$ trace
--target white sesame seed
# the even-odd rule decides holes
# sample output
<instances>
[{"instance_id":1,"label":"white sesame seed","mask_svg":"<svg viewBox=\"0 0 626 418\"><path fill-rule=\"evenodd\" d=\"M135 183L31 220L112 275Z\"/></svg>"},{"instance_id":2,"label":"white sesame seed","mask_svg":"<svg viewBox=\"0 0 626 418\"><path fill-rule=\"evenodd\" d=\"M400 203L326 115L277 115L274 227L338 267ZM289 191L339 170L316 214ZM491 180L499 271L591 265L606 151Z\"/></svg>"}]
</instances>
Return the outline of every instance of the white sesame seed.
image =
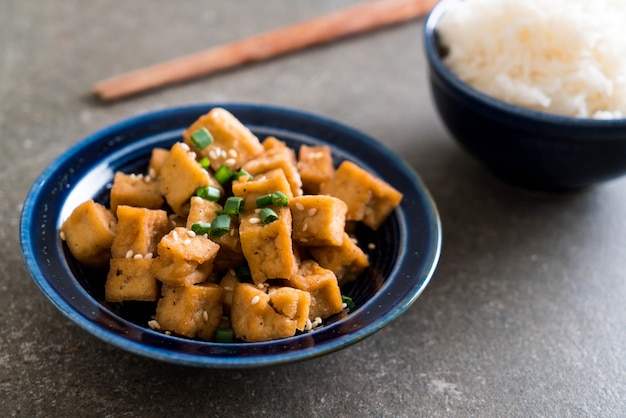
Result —
<instances>
[{"instance_id":1,"label":"white sesame seed","mask_svg":"<svg viewBox=\"0 0 626 418\"><path fill-rule=\"evenodd\" d=\"M182 149L186 151L190 151L190 149L189 145L183 142L181 142L180 145Z\"/></svg>"},{"instance_id":2,"label":"white sesame seed","mask_svg":"<svg viewBox=\"0 0 626 418\"><path fill-rule=\"evenodd\" d=\"M229 158L224 161L225 165L230 166L230 167L235 166L236 162L237 161L233 158Z\"/></svg>"},{"instance_id":3,"label":"white sesame seed","mask_svg":"<svg viewBox=\"0 0 626 418\"><path fill-rule=\"evenodd\" d=\"M198 155L194 152L192 151L188 153L188 155L191 159L196 160L197 156Z\"/></svg>"},{"instance_id":4,"label":"white sesame seed","mask_svg":"<svg viewBox=\"0 0 626 418\"><path fill-rule=\"evenodd\" d=\"M231 149L228 151L228 155L233 158L237 158L238 154L236 150L235 149Z\"/></svg>"},{"instance_id":5,"label":"white sesame seed","mask_svg":"<svg viewBox=\"0 0 626 418\"><path fill-rule=\"evenodd\" d=\"M260 297L257 295L255 295L252 299L250 303L252 304L250 305L254 305L259 302Z\"/></svg>"},{"instance_id":6,"label":"white sesame seed","mask_svg":"<svg viewBox=\"0 0 626 418\"><path fill-rule=\"evenodd\" d=\"M157 173L155 169L151 167L150 167L148 171L148 173L149 177L154 178L158 177L157 176Z\"/></svg>"},{"instance_id":7,"label":"white sesame seed","mask_svg":"<svg viewBox=\"0 0 626 418\"><path fill-rule=\"evenodd\" d=\"M144 255L144 259L152 259L153 255L153 253L151 252L149 252Z\"/></svg>"},{"instance_id":8,"label":"white sesame seed","mask_svg":"<svg viewBox=\"0 0 626 418\"><path fill-rule=\"evenodd\" d=\"M164 333L169 336L173 334L169 331L165 331Z\"/></svg>"},{"instance_id":9,"label":"white sesame seed","mask_svg":"<svg viewBox=\"0 0 626 418\"><path fill-rule=\"evenodd\" d=\"M231 286L223 286L223 289L226 291L232 291L233 289L233 287Z\"/></svg>"},{"instance_id":10,"label":"white sesame seed","mask_svg":"<svg viewBox=\"0 0 626 418\"><path fill-rule=\"evenodd\" d=\"M187 230L186 232L188 236L193 238L194 236L195 238L196 234L193 230Z\"/></svg>"},{"instance_id":11,"label":"white sesame seed","mask_svg":"<svg viewBox=\"0 0 626 418\"><path fill-rule=\"evenodd\" d=\"M258 283L257 286L259 289L264 289L265 285L264 287L264 283Z\"/></svg>"},{"instance_id":12,"label":"white sesame seed","mask_svg":"<svg viewBox=\"0 0 626 418\"><path fill-rule=\"evenodd\" d=\"M143 255L141 254L136 254L131 258L136 259L142 259L143 257Z\"/></svg>"},{"instance_id":13,"label":"white sesame seed","mask_svg":"<svg viewBox=\"0 0 626 418\"><path fill-rule=\"evenodd\" d=\"M127 258L128 259L133 257L133 252L132 250L128 250L125 256L125 258Z\"/></svg>"},{"instance_id":14,"label":"white sesame seed","mask_svg":"<svg viewBox=\"0 0 626 418\"><path fill-rule=\"evenodd\" d=\"M157 320L150 320L149 322L148 320L148 325L151 329L155 330L159 330L162 328Z\"/></svg>"},{"instance_id":15,"label":"white sesame seed","mask_svg":"<svg viewBox=\"0 0 626 418\"><path fill-rule=\"evenodd\" d=\"M60 231L60 236L61 240L65 241L66 239L66 235L64 231Z\"/></svg>"},{"instance_id":16,"label":"white sesame seed","mask_svg":"<svg viewBox=\"0 0 626 418\"><path fill-rule=\"evenodd\" d=\"M172 237L174 241L178 241L179 237L177 233L178 232L174 230L173 232L172 230Z\"/></svg>"},{"instance_id":17,"label":"white sesame seed","mask_svg":"<svg viewBox=\"0 0 626 418\"><path fill-rule=\"evenodd\" d=\"M144 175L144 182L146 183L150 183L152 181L152 177L150 175L146 175L145 177Z\"/></svg>"},{"instance_id":18,"label":"white sesame seed","mask_svg":"<svg viewBox=\"0 0 626 418\"><path fill-rule=\"evenodd\" d=\"M307 243L309 240L305 237L303 237L299 239L300 242Z\"/></svg>"},{"instance_id":19,"label":"white sesame seed","mask_svg":"<svg viewBox=\"0 0 626 418\"><path fill-rule=\"evenodd\" d=\"M258 214L259 213L260 213L262 209L261 208L257 208L253 211Z\"/></svg>"},{"instance_id":20,"label":"white sesame seed","mask_svg":"<svg viewBox=\"0 0 626 418\"><path fill-rule=\"evenodd\" d=\"M305 222L302 228L302 231L305 232L307 231L308 227L308 223Z\"/></svg>"},{"instance_id":21,"label":"white sesame seed","mask_svg":"<svg viewBox=\"0 0 626 418\"><path fill-rule=\"evenodd\" d=\"M228 155L226 151L222 149L220 149L220 157L224 158L224 159L228 157Z\"/></svg>"},{"instance_id":22,"label":"white sesame seed","mask_svg":"<svg viewBox=\"0 0 626 418\"><path fill-rule=\"evenodd\" d=\"M250 223L252 224L256 224L260 222L260 218L255 217L251 217L249 220Z\"/></svg>"},{"instance_id":23,"label":"white sesame seed","mask_svg":"<svg viewBox=\"0 0 626 418\"><path fill-rule=\"evenodd\" d=\"M210 149L212 150L209 150L208 155L209 153L209 157L212 161L213 160L217 159L217 155L214 149Z\"/></svg>"},{"instance_id":24,"label":"white sesame seed","mask_svg":"<svg viewBox=\"0 0 626 418\"><path fill-rule=\"evenodd\" d=\"M208 312L205 310L204 309L202 313L203 319L206 322L208 322L209 319Z\"/></svg>"},{"instance_id":25,"label":"white sesame seed","mask_svg":"<svg viewBox=\"0 0 626 418\"><path fill-rule=\"evenodd\" d=\"M347 307L347 303L342 303L342 309L346 309Z\"/></svg>"},{"instance_id":26,"label":"white sesame seed","mask_svg":"<svg viewBox=\"0 0 626 418\"><path fill-rule=\"evenodd\" d=\"M136 179L137 177L138 176L134 173L132 173L128 176L132 179Z\"/></svg>"},{"instance_id":27,"label":"white sesame seed","mask_svg":"<svg viewBox=\"0 0 626 418\"><path fill-rule=\"evenodd\" d=\"M316 214L317 210L317 208L310 208L309 210L308 208L307 215L310 216L314 216Z\"/></svg>"},{"instance_id":28,"label":"white sesame seed","mask_svg":"<svg viewBox=\"0 0 626 418\"><path fill-rule=\"evenodd\" d=\"M235 230L233 227L231 230L230 228L229 234L231 237L235 235Z\"/></svg>"},{"instance_id":29,"label":"white sesame seed","mask_svg":"<svg viewBox=\"0 0 626 418\"><path fill-rule=\"evenodd\" d=\"M368 245L368 249L372 250L376 248L376 244L372 243L369 243Z\"/></svg>"},{"instance_id":30,"label":"white sesame seed","mask_svg":"<svg viewBox=\"0 0 626 418\"><path fill-rule=\"evenodd\" d=\"M305 331L310 331L312 328L312 324L311 320L307 318L306 322L304 327Z\"/></svg>"},{"instance_id":31,"label":"white sesame seed","mask_svg":"<svg viewBox=\"0 0 626 418\"><path fill-rule=\"evenodd\" d=\"M191 243L191 239L185 239L183 242L184 245L189 245Z\"/></svg>"},{"instance_id":32,"label":"white sesame seed","mask_svg":"<svg viewBox=\"0 0 626 418\"><path fill-rule=\"evenodd\" d=\"M295 206L296 206L297 209L301 211L304 210L304 207L302 203L298 202L297 202Z\"/></svg>"}]
</instances>

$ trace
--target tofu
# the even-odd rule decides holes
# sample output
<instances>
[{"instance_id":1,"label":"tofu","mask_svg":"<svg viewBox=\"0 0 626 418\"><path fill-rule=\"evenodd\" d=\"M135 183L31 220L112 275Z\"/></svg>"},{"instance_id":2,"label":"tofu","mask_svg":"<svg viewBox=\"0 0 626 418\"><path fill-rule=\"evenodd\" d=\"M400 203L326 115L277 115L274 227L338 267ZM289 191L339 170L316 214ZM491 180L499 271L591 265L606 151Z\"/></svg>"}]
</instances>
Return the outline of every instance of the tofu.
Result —
<instances>
[{"instance_id":1,"label":"tofu","mask_svg":"<svg viewBox=\"0 0 626 418\"><path fill-rule=\"evenodd\" d=\"M302 246L338 246L342 244L347 210L347 204L340 199L331 196L319 195L305 195L295 197L289 201L289 208L291 209L293 221L293 240Z\"/></svg>"},{"instance_id":2,"label":"tofu","mask_svg":"<svg viewBox=\"0 0 626 418\"><path fill-rule=\"evenodd\" d=\"M292 196L298 196L302 194L302 181L296 165L297 163L294 151L282 142L272 137L270 137L263 142L272 142L273 144L269 150L244 164L242 168L246 171L254 176L278 169L282 170L289 184Z\"/></svg>"},{"instance_id":3,"label":"tofu","mask_svg":"<svg viewBox=\"0 0 626 418\"><path fill-rule=\"evenodd\" d=\"M110 265L109 270L105 284L105 301L110 302L137 301L157 301L160 295L160 285L151 270L153 259L118 258L110 259Z\"/></svg>"},{"instance_id":4,"label":"tofu","mask_svg":"<svg viewBox=\"0 0 626 418\"><path fill-rule=\"evenodd\" d=\"M256 208L256 199L264 195L276 192L281 192L290 199L294 197L290 186L282 170L278 169L274 169L252 179L252 181L236 181L232 183L232 189L233 195L244 199L245 204L244 211L248 212Z\"/></svg>"},{"instance_id":5,"label":"tofu","mask_svg":"<svg viewBox=\"0 0 626 418\"><path fill-rule=\"evenodd\" d=\"M241 282L233 269L229 269L219 282L219 286L222 287L223 291L222 301L223 313L225 315L230 315L232 303L233 294L235 286Z\"/></svg>"},{"instance_id":6,"label":"tofu","mask_svg":"<svg viewBox=\"0 0 626 418\"><path fill-rule=\"evenodd\" d=\"M70 252L77 261L87 266L96 268L107 266L111 257L111 248L116 234L117 224L115 217L105 206L92 200L88 200L76 207L62 225L60 233L62 238L66 243Z\"/></svg>"},{"instance_id":7,"label":"tofu","mask_svg":"<svg viewBox=\"0 0 626 418\"><path fill-rule=\"evenodd\" d=\"M322 183L326 182L331 179L334 173L334 167L330 146L308 146L304 144L299 147L297 167L301 178L304 194L318 194Z\"/></svg>"},{"instance_id":8,"label":"tofu","mask_svg":"<svg viewBox=\"0 0 626 418\"><path fill-rule=\"evenodd\" d=\"M246 162L262 153L264 149L258 138L232 114L223 108L214 108L194 122L183 134L184 142L190 146L199 155L210 159L211 168L215 171L224 165L234 170L243 166ZM196 148L190 138L192 134L204 127L209 131L213 138L213 143L204 149Z\"/></svg>"},{"instance_id":9,"label":"tofu","mask_svg":"<svg viewBox=\"0 0 626 418\"><path fill-rule=\"evenodd\" d=\"M267 225L260 222L257 214L253 212L242 215L239 230L242 250L249 266L252 279L255 283L263 283L269 279L281 278L286 279L292 276L296 270L296 258L294 254L291 235L292 229L292 217L289 208L277 208L276 212L278 216L277 220Z\"/></svg>"},{"instance_id":10,"label":"tofu","mask_svg":"<svg viewBox=\"0 0 626 418\"><path fill-rule=\"evenodd\" d=\"M317 317L324 319L343 310L343 304L340 287L336 276L331 270L321 267L318 263L313 260L306 260L299 265L297 273L288 280L288 285L307 292L310 294L311 302L309 312L309 319L313 321Z\"/></svg>"},{"instance_id":11,"label":"tofu","mask_svg":"<svg viewBox=\"0 0 626 418\"><path fill-rule=\"evenodd\" d=\"M245 283L236 284L233 292L231 312L231 321L233 330L236 337L247 342L260 342L294 336L300 323L305 323L308 318L308 308L307 303L311 303L307 293L296 289L282 290L284 291L274 290L271 295L253 285Z\"/></svg>"},{"instance_id":12,"label":"tofu","mask_svg":"<svg viewBox=\"0 0 626 418\"><path fill-rule=\"evenodd\" d=\"M160 170L160 183L161 193L175 213L186 219L188 212L188 202L192 195L194 195L197 189L211 184L211 180L208 172L196 161L193 153L189 151L187 146L182 143L176 143L172 147L166 160Z\"/></svg>"},{"instance_id":13,"label":"tofu","mask_svg":"<svg viewBox=\"0 0 626 418\"><path fill-rule=\"evenodd\" d=\"M123 205L153 209L158 209L162 207L164 199L161 193L160 184L156 178L154 179L150 176L127 174L120 172L116 172L110 194L110 207L112 212L115 213L118 206Z\"/></svg>"},{"instance_id":14,"label":"tofu","mask_svg":"<svg viewBox=\"0 0 626 418\"><path fill-rule=\"evenodd\" d=\"M220 286L211 283L202 285L182 286L176 286L164 285L162 289L162 295L157 304L155 319L157 324L152 325L163 331L169 331L190 338L198 338L202 340L210 341L214 339L216 330L221 321L222 313L222 302L223 290Z\"/></svg>"},{"instance_id":15,"label":"tofu","mask_svg":"<svg viewBox=\"0 0 626 418\"><path fill-rule=\"evenodd\" d=\"M155 148L151 151L151 155L148 168L148 175L154 178L158 178L160 175L161 168L169 156L169 150L162 148Z\"/></svg>"},{"instance_id":16,"label":"tofu","mask_svg":"<svg viewBox=\"0 0 626 418\"><path fill-rule=\"evenodd\" d=\"M143 257L149 254L155 255L159 240L171 229L171 224L167 214L164 210L158 209L154 209L138 208L124 205L117 206L117 232L112 244L111 251L113 258L124 258L131 257L138 254Z\"/></svg>"},{"instance_id":17,"label":"tofu","mask_svg":"<svg viewBox=\"0 0 626 418\"><path fill-rule=\"evenodd\" d=\"M337 197L341 199L348 205L347 220L361 221L372 229L377 230L384 221L401 201L403 196L400 192L384 181L349 161L344 161L335 172L333 178L320 186L320 193Z\"/></svg>"},{"instance_id":18,"label":"tofu","mask_svg":"<svg viewBox=\"0 0 626 418\"><path fill-rule=\"evenodd\" d=\"M160 240L157 249L158 255L151 269L159 281L172 286L189 286L206 281L213 270L213 263L220 246L203 235L190 234L186 228L178 227L171 231Z\"/></svg>"},{"instance_id":19,"label":"tofu","mask_svg":"<svg viewBox=\"0 0 626 418\"><path fill-rule=\"evenodd\" d=\"M316 247L309 247L309 251L311 255L321 266L334 272L340 286L342 286L356 279L369 265L368 257L350 237L347 233L344 233L342 245L338 247L334 246Z\"/></svg>"}]
</instances>

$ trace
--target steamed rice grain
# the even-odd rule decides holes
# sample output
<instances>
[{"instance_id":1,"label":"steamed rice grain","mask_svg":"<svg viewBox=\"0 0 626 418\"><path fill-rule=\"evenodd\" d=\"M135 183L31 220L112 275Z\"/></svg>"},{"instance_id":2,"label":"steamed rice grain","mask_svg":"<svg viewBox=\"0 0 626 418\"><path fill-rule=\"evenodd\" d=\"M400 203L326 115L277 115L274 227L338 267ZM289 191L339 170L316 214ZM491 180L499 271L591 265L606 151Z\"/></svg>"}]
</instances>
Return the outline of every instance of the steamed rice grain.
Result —
<instances>
[{"instance_id":1,"label":"steamed rice grain","mask_svg":"<svg viewBox=\"0 0 626 418\"><path fill-rule=\"evenodd\" d=\"M461 79L478 90L501 100L536 110L574 117L607 119L626 117L626 38L624 30L626 19L626 0L448 0L451 4L439 22L438 31L442 43L448 50L445 62Z\"/></svg>"}]
</instances>

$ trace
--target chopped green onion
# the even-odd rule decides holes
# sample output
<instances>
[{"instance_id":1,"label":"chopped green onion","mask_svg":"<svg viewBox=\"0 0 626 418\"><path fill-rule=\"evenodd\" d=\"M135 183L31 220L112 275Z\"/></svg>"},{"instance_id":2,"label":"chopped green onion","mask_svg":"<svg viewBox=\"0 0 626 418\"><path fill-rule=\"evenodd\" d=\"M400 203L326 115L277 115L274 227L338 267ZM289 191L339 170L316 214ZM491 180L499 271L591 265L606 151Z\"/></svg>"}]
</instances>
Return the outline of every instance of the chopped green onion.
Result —
<instances>
[{"instance_id":1,"label":"chopped green onion","mask_svg":"<svg viewBox=\"0 0 626 418\"><path fill-rule=\"evenodd\" d=\"M191 228L191 229L195 234L200 235L204 235L209 233L211 229L211 224L207 222L197 222L199 223L194 223Z\"/></svg>"},{"instance_id":2,"label":"chopped green onion","mask_svg":"<svg viewBox=\"0 0 626 418\"><path fill-rule=\"evenodd\" d=\"M220 199L221 195L221 193L219 189L213 186L206 186L204 187L198 188L196 191L196 195L204 199L216 202Z\"/></svg>"},{"instance_id":3,"label":"chopped green onion","mask_svg":"<svg viewBox=\"0 0 626 418\"><path fill-rule=\"evenodd\" d=\"M277 206L284 207L288 205L288 197L283 193L279 191L273 193L272 196L273 201Z\"/></svg>"},{"instance_id":4,"label":"chopped green onion","mask_svg":"<svg viewBox=\"0 0 626 418\"><path fill-rule=\"evenodd\" d=\"M194 132L190 135L190 139L193 144L197 149L201 150L205 148L213 143L213 138L211 134L207 128L203 127L202 128Z\"/></svg>"},{"instance_id":5,"label":"chopped green onion","mask_svg":"<svg viewBox=\"0 0 626 418\"><path fill-rule=\"evenodd\" d=\"M341 298L342 298L342 302L346 304L347 308L351 310L355 308L355 304L352 298L348 296L344 295L342 295Z\"/></svg>"},{"instance_id":6,"label":"chopped green onion","mask_svg":"<svg viewBox=\"0 0 626 418\"><path fill-rule=\"evenodd\" d=\"M244 169L240 169L239 171L234 174L234 178L238 180L242 177L248 177L248 181L252 181L253 177L252 175L245 170Z\"/></svg>"},{"instance_id":7,"label":"chopped green onion","mask_svg":"<svg viewBox=\"0 0 626 418\"><path fill-rule=\"evenodd\" d=\"M215 340L216 342L225 343L233 342L234 338L234 332L232 328L217 328L215 334Z\"/></svg>"},{"instance_id":8,"label":"chopped green onion","mask_svg":"<svg viewBox=\"0 0 626 418\"><path fill-rule=\"evenodd\" d=\"M214 219L211 225L211 229L210 234L211 237L219 237L227 233L230 229L231 219L230 215L226 214L221 214Z\"/></svg>"},{"instance_id":9,"label":"chopped green onion","mask_svg":"<svg viewBox=\"0 0 626 418\"><path fill-rule=\"evenodd\" d=\"M223 212L226 214L235 215L239 215L243 209L245 203L244 199L240 197L231 196L227 198L225 203Z\"/></svg>"},{"instance_id":10,"label":"chopped green onion","mask_svg":"<svg viewBox=\"0 0 626 418\"><path fill-rule=\"evenodd\" d=\"M235 273L238 279L242 281L243 282L250 282L251 280L251 273L248 265L246 264L242 264L235 268Z\"/></svg>"},{"instance_id":11,"label":"chopped green onion","mask_svg":"<svg viewBox=\"0 0 626 418\"><path fill-rule=\"evenodd\" d=\"M199 163L203 169L207 170L210 166L210 160L206 157L202 157L199 161Z\"/></svg>"},{"instance_id":12,"label":"chopped green onion","mask_svg":"<svg viewBox=\"0 0 626 418\"><path fill-rule=\"evenodd\" d=\"M215 177L218 182L222 185L224 185L233 179L234 175L234 172L226 166L222 165L215 173Z\"/></svg>"},{"instance_id":13,"label":"chopped green onion","mask_svg":"<svg viewBox=\"0 0 626 418\"><path fill-rule=\"evenodd\" d=\"M265 195L260 196L256 199L256 203L257 207L265 207L269 206L273 203L272 194L267 194Z\"/></svg>"},{"instance_id":14,"label":"chopped green onion","mask_svg":"<svg viewBox=\"0 0 626 418\"><path fill-rule=\"evenodd\" d=\"M262 209L259 213L259 217L261 221L265 224L268 224L277 220L278 216L275 211L268 207Z\"/></svg>"}]
</instances>

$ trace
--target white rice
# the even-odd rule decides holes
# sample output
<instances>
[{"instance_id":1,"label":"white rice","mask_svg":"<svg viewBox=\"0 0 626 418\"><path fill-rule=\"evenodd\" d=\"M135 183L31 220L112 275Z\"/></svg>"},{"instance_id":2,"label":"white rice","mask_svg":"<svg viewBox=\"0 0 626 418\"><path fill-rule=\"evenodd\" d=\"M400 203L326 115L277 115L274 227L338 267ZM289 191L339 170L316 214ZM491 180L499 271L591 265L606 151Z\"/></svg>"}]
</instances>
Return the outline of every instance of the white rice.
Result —
<instances>
[{"instance_id":1,"label":"white rice","mask_svg":"<svg viewBox=\"0 0 626 418\"><path fill-rule=\"evenodd\" d=\"M440 40L450 50L445 60L446 65L464 81L480 91L504 101L540 111L575 117L604 119L621 118L626 115L626 0L448 0L450 4L438 25Z\"/></svg>"}]
</instances>

